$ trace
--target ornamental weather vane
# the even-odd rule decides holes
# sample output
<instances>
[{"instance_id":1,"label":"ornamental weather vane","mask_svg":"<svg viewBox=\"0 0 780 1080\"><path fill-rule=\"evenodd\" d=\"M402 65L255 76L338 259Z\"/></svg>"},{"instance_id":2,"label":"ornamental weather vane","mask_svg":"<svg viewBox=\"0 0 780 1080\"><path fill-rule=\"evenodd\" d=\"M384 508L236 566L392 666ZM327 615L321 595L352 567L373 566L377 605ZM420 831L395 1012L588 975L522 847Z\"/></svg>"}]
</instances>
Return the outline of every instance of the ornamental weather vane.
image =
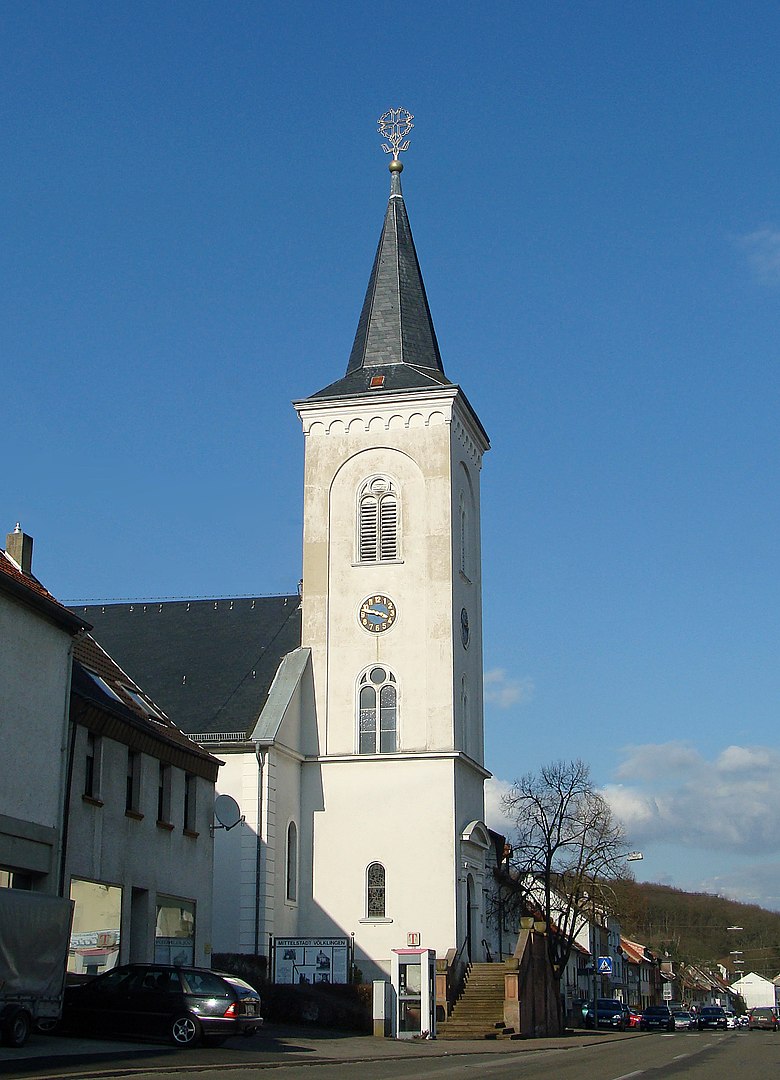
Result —
<instances>
[{"instance_id":1,"label":"ornamental weather vane","mask_svg":"<svg viewBox=\"0 0 780 1080\"><path fill-rule=\"evenodd\" d=\"M398 161L400 152L408 150L409 142L406 137L413 127L412 121L414 117L409 111L403 108L394 108L385 112L378 120L378 131L388 142L382 144L382 148L385 153L392 153L394 161Z\"/></svg>"}]
</instances>

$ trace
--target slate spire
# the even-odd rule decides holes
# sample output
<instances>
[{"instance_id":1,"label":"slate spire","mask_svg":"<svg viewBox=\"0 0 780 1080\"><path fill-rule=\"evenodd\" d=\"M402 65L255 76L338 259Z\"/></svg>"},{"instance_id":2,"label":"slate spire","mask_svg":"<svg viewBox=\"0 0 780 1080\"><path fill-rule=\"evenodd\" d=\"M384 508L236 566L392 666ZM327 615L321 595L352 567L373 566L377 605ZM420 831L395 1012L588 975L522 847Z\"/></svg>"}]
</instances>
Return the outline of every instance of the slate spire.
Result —
<instances>
[{"instance_id":1,"label":"slate spire","mask_svg":"<svg viewBox=\"0 0 780 1080\"><path fill-rule=\"evenodd\" d=\"M390 164L391 176L391 191L383 227L347 369L347 374L357 369L398 364L406 364L444 374L442 362L401 188L400 175L403 163L394 159Z\"/></svg>"},{"instance_id":2,"label":"slate spire","mask_svg":"<svg viewBox=\"0 0 780 1080\"><path fill-rule=\"evenodd\" d=\"M382 230L345 376L312 396L316 398L341 398L363 393L378 386L386 390L411 390L451 384L445 374L401 188L400 174L404 166L395 153L389 167L391 174L391 190Z\"/></svg>"}]
</instances>

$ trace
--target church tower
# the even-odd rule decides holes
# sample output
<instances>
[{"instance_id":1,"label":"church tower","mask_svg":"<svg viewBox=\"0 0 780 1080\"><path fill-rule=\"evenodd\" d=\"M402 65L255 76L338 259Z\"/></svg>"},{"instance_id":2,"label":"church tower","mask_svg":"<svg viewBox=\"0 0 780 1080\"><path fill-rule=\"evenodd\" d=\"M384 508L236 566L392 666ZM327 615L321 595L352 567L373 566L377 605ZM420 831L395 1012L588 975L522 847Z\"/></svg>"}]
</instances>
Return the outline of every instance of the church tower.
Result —
<instances>
[{"instance_id":1,"label":"church tower","mask_svg":"<svg viewBox=\"0 0 780 1080\"><path fill-rule=\"evenodd\" d=\"M367 980L389 972L391 951L416 939L442 957L451 949L482 959L484 854L488 845L484 816L481 601L480 468L490 442L466 395L445 375L402 193L400 155L413 118L404 110L391 110L379 123L392 155L389 204L345 376L296 405L305 437L302 647L311 651L316 717L301 766L299 932L319 935L354 934L356 963Z\"/></svg>"}]
</instances>

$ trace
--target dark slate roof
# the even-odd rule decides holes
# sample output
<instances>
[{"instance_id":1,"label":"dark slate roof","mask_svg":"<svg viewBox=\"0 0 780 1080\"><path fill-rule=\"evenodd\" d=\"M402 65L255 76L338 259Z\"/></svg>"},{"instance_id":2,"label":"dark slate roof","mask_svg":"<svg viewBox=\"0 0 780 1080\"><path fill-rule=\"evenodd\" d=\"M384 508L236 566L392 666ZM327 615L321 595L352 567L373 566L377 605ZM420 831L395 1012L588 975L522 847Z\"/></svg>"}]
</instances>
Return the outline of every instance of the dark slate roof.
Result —
<instances>
[{"instance_id":1,"label":"dark slate roof","mask_svg":"<svg viewBox=\"0 0 780 1080\"><path fill-rule=\"evenodd\" d=\"M73 609L93 624L96 639L134 679L138 681L178 727L189 734L247 733L252 731L268 694L268 690L282 657L301 644L300 597L296 595L208 600L119 603L82 606Z\"/></svg>"},{"instance_id":2,"label":"dark slate roof","mask_svg":"<svg viewBox=\"0 0 780 1080\"><path fill-rule=\"evenodd\" d=\"M128 745L152 753L161 760L171 761L183 768L215 781L220 762L190 739L167 717L162 710L90 635L86 633L74 643L71 689L71 718Z\"/></svg>"},{"instance_id":3,"label":"dark slate roof","mask_svg":"<svg viewBox=\"0 0 780 1080\"><path fill-rule=\"evenodd\" d=\"M392 175L391 193L382 231L345 377L315 394L313 398L339 398L365 392L372 376L385 375L383 390L410 390L451 384L445 375L398 175L395 171Z\"/></svg>"}]
</instances>

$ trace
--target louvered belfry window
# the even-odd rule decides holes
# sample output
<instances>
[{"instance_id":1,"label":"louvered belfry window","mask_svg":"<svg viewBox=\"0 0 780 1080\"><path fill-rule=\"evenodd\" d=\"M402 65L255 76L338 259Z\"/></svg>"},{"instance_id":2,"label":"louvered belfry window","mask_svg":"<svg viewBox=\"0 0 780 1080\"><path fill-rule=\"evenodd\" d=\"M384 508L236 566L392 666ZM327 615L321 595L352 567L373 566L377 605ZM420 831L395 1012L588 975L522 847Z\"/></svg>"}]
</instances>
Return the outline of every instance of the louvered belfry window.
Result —
<instances>
[{"instance_id":1,"label":"louvered belfry window","mask_svg":"<svg viewBox=\"0 0 780 1080\"><path fill-rule=\"evenodd\" d=\"M359 562L391 561L398 558L398 506L396 494L391 481L384 477L373 477L362 486L359 497Z\"/></svg>"}]
</instances>

